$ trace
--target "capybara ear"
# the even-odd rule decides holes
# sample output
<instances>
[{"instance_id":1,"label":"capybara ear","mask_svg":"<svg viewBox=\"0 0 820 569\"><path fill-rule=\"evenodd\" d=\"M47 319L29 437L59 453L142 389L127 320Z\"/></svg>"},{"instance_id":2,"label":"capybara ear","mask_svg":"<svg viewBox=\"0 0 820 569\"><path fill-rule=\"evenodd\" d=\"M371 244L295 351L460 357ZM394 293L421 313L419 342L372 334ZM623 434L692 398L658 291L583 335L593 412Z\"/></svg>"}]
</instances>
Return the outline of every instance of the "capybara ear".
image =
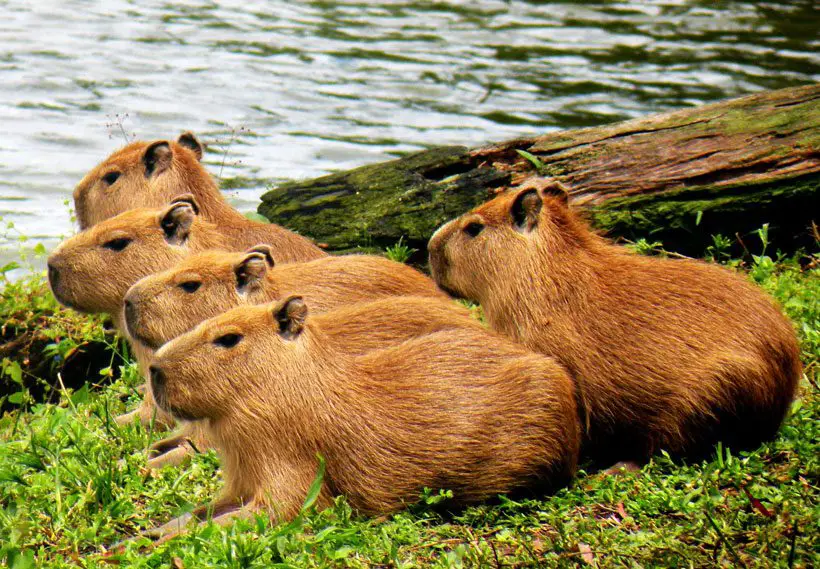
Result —
<instances>
[{"instance_id":1,"label":"capybara ear","mask_svg":"<svg viewBox=\"0 0 820 569\"><path fill-rule=\"evenodd\" d=\"M252 247L245 252L250 253L259 253L264 255L266 261L270 267L275 267L275 261L273 255L273 249L270 245L262 243L264 244L258 244Z\"/></svg>"},{"instance_id":2,"label":"capybara ear","mask_svg":"<svg viewBox=\"0 0 820 569\"><path fill-rule=\"evenodd\" d=\"M192 132L186 131L178 136L177 143L187 148L193 152L199 161L201 161L205 147Z\"/></svg>"},{"instance_id":3,"label":"capybara ear","mask_svg":"<svg viewBox=\"0 0 820 569\"><path fill-rule=\"evenodd\" d=\"M184 193L186 194L181 194L175 197L170 201L170 205L181 204L189 204L194 211L198 216L200 209L196 199L194 195L190 193Z\"/></svg>"},{"instance_id":4,"label":"capybara ear","mask_svg":"<svg viewBox=\"0 0 820 569\"><path fill-rule=\"evenodd\" d=\"M162 172L170 167L172 163L173 153L167 141L157 141L148 146L143 155L142 160L145 167L145 177L149 178Z\"/></svg>"},{"instance_id":5,"label":"capybara ear","mask_svg":"<svg viewBox=\"0 0 820 569\"><path fill-rule=\"evenodd\" d=\"M259 287L262 284L270 264L263 253L256 251L249 251L242 260L235 268L235 272L237 281L237 286L240 290Z\"/></svg>"},{"instance_id":6,"label":"capybara ear","mask_svg":"<svg viewBox=\"0 0 820 569\"><path fill-rule=\"evenodd\" d=\"M290 340L295 339L303 330L308 311L307 306L301 296L293 295L276 304L273 309L273 315L278 324L279 330L279 334L284 338Z\"/></svg>"},{"instance_id":7,"label":"capybara ear","mask_svg":"<svg viewBox=\"0 0 820 569\"><path fill-rule=\"evenodd\" d=\"M177 198L166 210L162 216L160 223L169 244L176 245L180 245L185 242L190 232L190 229L197 214L198 210L194 202L183 200Z\"/></svg>"},{"instance_id":8,"label":"capybara ear","mask_svg":"<svg viewBox=\"0 0 820 569\"><path fill-rule=\"evenodd\" d=\"M514 224L519 231L530 232L537 226L539 216L542 206L542 200L538 192L533 189L529 189L520 193L514 200L511 210L512 219Z\"/></svg>"},{"instance_id":9,"label":"capybara ear","mask_svg":"<svg viewBox=\"0 0 820 569\"><path fill-rule=\"evenodd\" d=\"M565 204L568 203L569 193L569 188L561 182L555 179L547 179L543 180L539 180L532 183L532 187L538 191L542 198L549 196L555 197Z\"/></svg>"}]
</instances>

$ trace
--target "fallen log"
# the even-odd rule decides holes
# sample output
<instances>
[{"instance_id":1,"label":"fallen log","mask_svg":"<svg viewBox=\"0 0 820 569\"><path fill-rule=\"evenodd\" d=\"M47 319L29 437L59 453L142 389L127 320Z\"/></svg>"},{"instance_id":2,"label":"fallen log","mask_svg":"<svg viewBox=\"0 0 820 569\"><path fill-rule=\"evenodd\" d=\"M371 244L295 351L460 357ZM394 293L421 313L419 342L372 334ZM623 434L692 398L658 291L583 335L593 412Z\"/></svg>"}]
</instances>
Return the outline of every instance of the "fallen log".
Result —
<instances>
[{"instance_id":1,"label":"fallen log","mask_svg":"<svg viewBox=\"0 0 820 569\"><path fill-rule=\"evenodd\" d=\"M336 251L382 248L395 244L399 239L423 252L431 233L441 224L506 189L517 187L536 177L556 177L570 188L570 204L584 211L595 227L614 237L659 239L667 248L689 254L702 254L716 233L733 238L738 249L747 235L768 223L772 245L790 251L802 246L815 247L816 229L812 224L820 215L820 83L809 86L779 90L600 127L557 132L471 149L451 146L435 148L393 160L308 180L285 183L263 195L257 211L267 218L299 232Z\"/></svg>"}]
</instances>

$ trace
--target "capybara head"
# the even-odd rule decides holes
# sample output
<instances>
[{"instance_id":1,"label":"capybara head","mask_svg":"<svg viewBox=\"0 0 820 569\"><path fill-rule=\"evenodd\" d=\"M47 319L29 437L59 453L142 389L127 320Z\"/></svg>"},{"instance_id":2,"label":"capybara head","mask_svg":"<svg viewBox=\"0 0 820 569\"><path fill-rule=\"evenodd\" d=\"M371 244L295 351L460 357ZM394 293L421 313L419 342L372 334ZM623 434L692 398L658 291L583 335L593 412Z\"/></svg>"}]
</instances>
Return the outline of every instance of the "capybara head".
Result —
<instances>
[{"instance_id":1,"label":"capybara head","mask_svg":"<svg viewBox=\"0 0 820 569\"><path fill-rule=\"evenodd\" d=\"M165 271L147 276L135 284L125 296L125 317L129 334L147 346L156 349L167 341L191 329L204 320L244 303L255 304L268 299L264 289L266 274L274 264L271 246L258 245L243 253L216 251L207 251L188 257Z\"/></svg>"},{"instance_id":2,"label":"capybara head","mask_svg":"<svg viewBox=\"0 0 820 569\"><path fill-rule=\"evenodd\" d=\"M82 230L131 209L146 207L160 207L178 195L192 192L195 187L213 187L209 174L200 163L204 147L192 133L187 132L180 135L176 141L160 140L150 142L136 141L115 152L88 173L75 188L73 195L77 219Z\"/></svg>"},{"instance_id":3,"label":"capybara head","mask_svg":"<svg viewBox=\"0 0 820 569\"><path fill-rule=\"evenodd\" d=\"M152 391L159 407L182 420L212 419L217 421L233 410L252 408L251 402L261 399L261 394L275 391L276 386L258 384L261 378L271 377L271 371L285 367L303 365L304 346L301 340L306 327L307 307L300 296L291 296L277 303L235 308L209 320L160 348L150 369Z\"/></svg>"},{"instance_id":4,"label":"capybara head","mask_svg":"<svg viewBox=\"0 0 820 569\"><path fill-rule=\"evenodd\" d=\"M522 188L515 192L507 192L444 225L435 232L428 245L432 275L440 286L455 296L481 301L498 290L515 274L525 275L539 273L538 268L529 265L539 262L540 256L573 245L566 238L569 227L577 222L568 207L567 189L557 181L549 181Z\"/></svg>"},{"instance_id":5,"label":"capybara head","mask_svg":"<svg viewBox=\"0 0 820 569\"><path fill-rule=\"evenodd\" d=\"M64 241L48 258L49 283L56 298L64 305L86 312L103 312L119 314L126 291L139 279L149 274L168 268L186 256L190 252L219 247L221 237L214 227L197 215L198 207L192 196L181 196L162 209L141 208L128 211L94 226Z\"/></svg>"}]
</instances>

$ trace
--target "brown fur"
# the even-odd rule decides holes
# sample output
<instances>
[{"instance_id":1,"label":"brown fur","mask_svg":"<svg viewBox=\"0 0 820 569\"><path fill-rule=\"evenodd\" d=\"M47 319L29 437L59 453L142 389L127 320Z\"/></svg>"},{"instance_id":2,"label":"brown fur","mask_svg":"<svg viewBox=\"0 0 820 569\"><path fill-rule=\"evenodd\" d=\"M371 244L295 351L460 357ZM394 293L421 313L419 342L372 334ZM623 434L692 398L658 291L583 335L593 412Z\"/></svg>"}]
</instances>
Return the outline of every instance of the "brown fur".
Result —
<instances>
[{"instance_id":1,"label":"brown fur","mask_svg":"<svg viewBox=\"0 0 820 569\"><path fill-rule=\"evenodd\" d=\"M284 520L295 516L317 471L316 452L325 458L327 467L319 505L326 506L336 494L345 494L353 507L367 514L392 512L416 501L423 487L452 489L458 503L473 502L518 488L566 483L575 471L578 433L572 380L561 366L485 330L453 303L432 298L401 297L347 306L320 315L307 314L307 306L296 296L279 303L234 308L162 346L152 366L152 385L163 408L184 418L208 419L210 433L218 441L226 484L216 509L244 503L246 510L266 509ZM231 348L223 346L232 333L239 339Z\"/></svg>"},{"instance_id":2,"label":"brown fur","mask_svg":"<svg viewBox=\"0 0 820 569\"><path fill-rule=\"evenodd\" d=\"M362 255L329 256L309 262L275 265L264 246L257 246L243 253L209 251L190 256L166 271L150 275L137 282L125 296L127 326L130 335L155 349L205 320L242 304L256 304L278 300L297 292L309 304L314 313L321 313L339 306L391 296L408 295L447 298L431 279L409 266L376 256ZM197 286L188 291L184 287Z\"/></svg>"},{"instance_id":3,"label":"brown fur","mask_svg":"<svg viewBox=\"0 0 820 569\"><path fill-rule=\"evenodd\" d=\"M125 297L125 313L129 336L154 349L194 327L202 321L241 304L256 304L277 300L298 292L317 314L339 306L391 296L408 295L447 298L428 277L406 265L375 256L355 255L324 258L305 263L294 263L274 266L269 247L259 245L244 253L209 251L188 257L167 271L148 276L136 283ZM153 446L149 466L156 467L179 463L192 453L189 440L199 449L211 446L206 434L194 424L187 424L180 433ZM188 292L181 286L194 283L199 287Z\"/></svg>"},{"instance_id":4,"label":"brown fur","mask_svg":"<svg viewBox=\"0 0 820 569\"><path fill-rule=\"evenodd\" d=\"M134 283L145 276L170 268L190 254L214 249L241 250L255 244L240 236L226 235L216 226L199 215L199 204L190 196L181 196L163 208L140 208L128 211L106 220L66 240L51 253L48 260L49 281L56 298L65 305L84 312L111 314L119 330L125 332L122 317L122 307L125 294ZM143 424L150 424L156 410L148 389L144 402L135 414ZM135 344L135 356L144 370L153 352ZM161 417L161 423L166 426L172 424L167 417ZM120 421L131 421L132 414L121 416Z\"/></svg>"},{"instance_id":5,"label":"brown fur","mask_svg":"<svg viewBox=\"0 0 820 569\"><path fill-rule=\"evenodd\" d=\"M768 296L741 277L721 267L693 260L674 260L636 255L597 236L567 206L565 193L553 183L543 183L539 187L502 195L440 228L428 243L433 276L444 289L481 303L491 327L535 350L558 358L577 380L588 418L586 453L602 461L644 459L663 448L676 455L694 456L709 451L718 439L741 448L756 445L775 434L793 398L801 372L798 346L792 326Z\"/></svg>"},{"instance_id":6,"label":"brown fur","mask_svg":"<svg viewBox=\"0 0 820 569\"><path fill-rule=\"evenodd\" d=\"M217 227L229 241L244 243L240 249L258 243L267 243L274 247L279 262L305 261L322 257L326 254L307 239L277 225L257 222L248 219L236 211L227 203L213 180L200 162L203 147L191 133L183 133L177 141L161 140L150 142L136 141L115 152L88 173L74 190L75 210L81 229L87 229L103 221L132 209L161 207L180 195L192 194L201 208L202 216ZM109 184L110 176L117 174L118 178Z\"/></svg>"}]
</instances>

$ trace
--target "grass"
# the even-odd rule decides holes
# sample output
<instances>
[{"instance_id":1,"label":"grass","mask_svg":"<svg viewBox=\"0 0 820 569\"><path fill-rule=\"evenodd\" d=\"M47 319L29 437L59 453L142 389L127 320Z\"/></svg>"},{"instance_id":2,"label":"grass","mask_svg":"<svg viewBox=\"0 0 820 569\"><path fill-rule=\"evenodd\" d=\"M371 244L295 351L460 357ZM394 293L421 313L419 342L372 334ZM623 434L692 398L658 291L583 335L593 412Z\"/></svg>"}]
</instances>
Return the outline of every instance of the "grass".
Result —
<instances>
[{"instance_id":1,"label":"grass","mask_svg":"<svg viewBox=\"0 0 820 569\"><path fill-rule=\"evenodd\" d=\"M327 566L382 567L804 567L819 566L820 405L817 383L820 354L820 270L817 257L784 259L767 257L764 253L744 263L729 261L779 300L799 329L805 372L800 395L777 439L750 453L738 454L719 446L712 460L689 464L674 463L661 455L638 471L616 475L581 473L572 486L542 500L514 501L505 499L451 513L446 511L447 493L425 492L419 503L396 515L372 519L355 515L342 497L330 509L318 512L309 507L293 523L273 525L264 517L225 528L209 525L149 551L140 551L135 543L118 555L106 555L106 547L206 501L220 489L219 466L213 451L196 456L187 467L146 470L144 449L162 435L136 425L118 426L110 418L134 406L140 377L134 363L123 364L119 378L99 389L93 386L112 375L108 369L76 391L57 384L56 403L36 403L30 395L14 397L18 407L0 416L0 562L12 568L45 567L323 567ZM14 283L6 282L0 298L5 341L18 331L44 335L56 366L64 354L90 340L105 337L101 322L58 308L39 274ZM24 358L9 353L4 360L4 374L30 373ZM637 245L656 252L657 243Z\"/></svg>"}]
</instances>

